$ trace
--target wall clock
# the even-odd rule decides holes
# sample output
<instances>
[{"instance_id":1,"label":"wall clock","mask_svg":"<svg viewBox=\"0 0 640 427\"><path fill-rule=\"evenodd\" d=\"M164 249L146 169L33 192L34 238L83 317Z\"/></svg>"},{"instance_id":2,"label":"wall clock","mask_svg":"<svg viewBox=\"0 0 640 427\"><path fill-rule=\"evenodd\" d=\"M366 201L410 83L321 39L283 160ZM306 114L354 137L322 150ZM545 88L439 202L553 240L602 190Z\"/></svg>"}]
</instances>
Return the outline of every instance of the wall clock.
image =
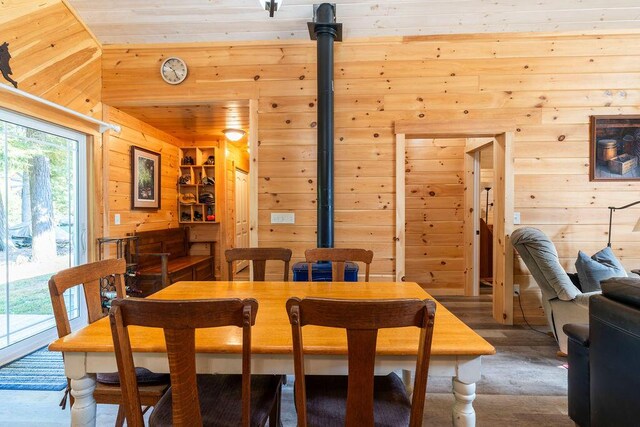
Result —
<instances>
[{"instance_id":1,"label":"wall clock","mask_svg":"<svg viewBox=\"0 0 640 427\"><path fill-rule=\"evenodd\" d=\"M182 82L186 79L188 70L186 63L182 59L175 57L170 57L163 61L160 68L161 76L165 82L171 84L176 85Z\"/></svg>"}]
</instances>

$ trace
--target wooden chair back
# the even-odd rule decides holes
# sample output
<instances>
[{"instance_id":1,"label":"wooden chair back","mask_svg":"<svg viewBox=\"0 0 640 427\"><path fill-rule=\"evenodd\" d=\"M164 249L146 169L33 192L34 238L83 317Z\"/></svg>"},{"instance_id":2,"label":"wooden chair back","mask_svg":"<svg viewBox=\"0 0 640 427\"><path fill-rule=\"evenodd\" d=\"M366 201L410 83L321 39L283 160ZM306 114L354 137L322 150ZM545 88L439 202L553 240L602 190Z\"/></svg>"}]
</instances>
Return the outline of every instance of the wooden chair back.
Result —
<instances>
[{"instance_id":1,"label":"wooden chair back","mask_svg":"<svg viewBox=\"0 0 640 427\"><path fill-rule=\"evenodd\" d=\"M233 262L241 260L251 260L253 267L253 281L265 281L266 265L266 261L271 260L278 260L284 262L284 269L283 280L288 282L289 274L289 265L292 255L292 250L284 248L233 248L225 251L225 257L228 264L228 280L233 280Z\"/></svg>"},{"instance_id":2,"label":"wooden chair back","mask_svg":"<svg viewBox=\"0 0 640 427\"><path fill-rule=\"evenodd\" d=\"M94 262L62 270L51 277L48 284L58 335L61 338L71 333L70 325L63 293L73 286L82 285L87 306L89 324L94 322L105 316L103 311L100 290L101 280L113 280L118 298L123 298L125 294L124 275L126 271L126 260L122 259L111 259Z\"/></svg>"},{"instance_id":3,"label":"wooden chair back","mask_svg":"<svg viewBox=\"0 0 640 427\"><path fill-rule=\"evenodd\" d=\"M312 264L321 261L331 261L332 265L332 281L336 282L340 282L344 281L345 263L348 261L364 263L366 267L365 276L365 282L369 281L370 264L373 258L373 253L371 250L342 248L316 248L305 250L305 256L308 270L308 281L312 281Z\"/></svg>"},{"instance_id":4,"label":"wooden chair back","mask_svg":"<svg viewBox=\"0 0 640 427\"><path fill-rule=\"evenodd\" d=\"M295 402L297 410L299 426L307 426L304 360L302 326L311 325L346 329L348 346L348 384L346 410L346 427L374 425L373 395L375 355L378 329L415 326L421 328L418 351L410 421L410 427L417 427L422 425L428 371L436 306L433 300L402 299L388 300L352 300L309 298L301 299L293 297L289 299L286 305L292 329L295 377Z\"/></svg>"},{"instance_id":5,"label":"wooden chair back","mask_svg":"<svg viewBox=\"0 0 640 427\"><path fill-rule=\"evenodd\" d=\"M242 426L249 426L250 417L251 355L251 328L255 323L259 303L254 299L220 299L198 300L151 300L136 298L114 299L110 312L110 320L118 369L120 374L126 418L129 426L140 427L144 425L133 360L128 325L134 325L163 329L169 365L172 393L172 403L173 425L178 426L202 425L202 421L196 377L195 340L195 329L228 326L236 326L242 328L243 339L242 358Z\"/></svg>"}]
</instances>

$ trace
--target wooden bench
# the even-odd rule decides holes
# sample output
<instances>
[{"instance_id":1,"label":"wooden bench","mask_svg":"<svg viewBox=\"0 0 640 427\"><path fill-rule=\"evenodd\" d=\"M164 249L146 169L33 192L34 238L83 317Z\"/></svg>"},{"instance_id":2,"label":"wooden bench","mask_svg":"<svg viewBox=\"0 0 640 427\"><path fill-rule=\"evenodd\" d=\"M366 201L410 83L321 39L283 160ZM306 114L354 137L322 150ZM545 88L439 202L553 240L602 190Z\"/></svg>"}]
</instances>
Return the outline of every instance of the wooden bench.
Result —
<instances>
[{"instance_id":1,"label":"wooden bench","mask_svg":"<svg viewBox=\"0 0 640 427\"><path fill-rule=\"evenodd\" d=\"M189 228L173 228L169 229L139 232L133 233L137 238L137 260L138 266L137 270L138 286L144 297L178 281L207 280L214 280L214 241L207 241L189 242ZM208 243L210 247L210 255L190 255L190 247L197 243Z\"/></svg>"}]
</instances>

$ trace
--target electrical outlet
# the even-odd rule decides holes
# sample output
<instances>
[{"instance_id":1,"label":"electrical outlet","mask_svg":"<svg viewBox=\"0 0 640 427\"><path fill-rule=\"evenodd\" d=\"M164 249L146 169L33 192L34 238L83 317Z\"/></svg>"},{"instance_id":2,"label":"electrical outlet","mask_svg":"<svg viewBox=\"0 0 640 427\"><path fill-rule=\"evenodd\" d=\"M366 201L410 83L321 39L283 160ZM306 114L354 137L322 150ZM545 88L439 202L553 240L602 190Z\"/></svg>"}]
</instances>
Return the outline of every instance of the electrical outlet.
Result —
<instances>
[{"instance_id":1,"label":"electrical outlet","mask_svg":"<svg viewBox=\"0 0 640 427\"><path fill-rule=\"evenodd\" d=\"M115 214L114 217L114 224L116 225L120 225L121 221L121 219L120 214Z\"/></svg>"},{"instance_id":2,"label":"electrical outlet","mask_svg":"<svg viewBox=\"0 0 640 427\"><path fill-rule=\"evenodd\" d=\"M518 284L514 284L513 287L513 291L514 295L520 295L520 285Z\"/></svg>"},{"instance_id":3,"label":"electrical outlet","mask_svg":"<svg viewBox=\"0 0 640 427\"><path fill-rule=\"evenodd\" d=\"M518 225L521 224L521 219L520 212L514 212L514 225Z\"/></svg>"},{"instance_id":4,"label":"electrical outlet","mask_svg":"<svg viewBox=\"0 0 640 427\"><path fill-rule=\"evenodd\" d=\"M295 213L271 213L271 224L294 224L295 222Z\"/></svg>"}]
</instances>

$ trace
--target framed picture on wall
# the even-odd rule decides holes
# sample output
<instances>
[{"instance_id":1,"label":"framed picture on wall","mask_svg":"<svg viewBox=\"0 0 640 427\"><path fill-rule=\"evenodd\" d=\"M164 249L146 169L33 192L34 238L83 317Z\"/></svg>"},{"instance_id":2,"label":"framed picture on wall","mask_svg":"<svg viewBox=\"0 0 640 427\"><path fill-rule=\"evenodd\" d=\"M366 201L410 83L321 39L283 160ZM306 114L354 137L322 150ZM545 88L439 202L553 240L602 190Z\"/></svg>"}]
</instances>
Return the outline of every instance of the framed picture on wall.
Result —
<instances>
[{"instance_id":1,"label":"framed picture on wall","mask_svg":"<svg viewBox=\"0 0 640 427\"><path fill-rule=\"evenodd\" d=\"M590 181L640 180L640 115L616 115L614 116L591 116L590 149Z\"/></svg>"},{"instance_id":2,"label":"framed picture on wall","mask_svg":"<svg viewBox=\"0 0 640 427\"><path fill-rule=\"evenodd\" d=\"M161 187L160 183L161 169L161 155L157 153L135 146L131 146L131 160L132 180L131 209L160 209L161 203Z\"/></svg>"}]
</instances>

